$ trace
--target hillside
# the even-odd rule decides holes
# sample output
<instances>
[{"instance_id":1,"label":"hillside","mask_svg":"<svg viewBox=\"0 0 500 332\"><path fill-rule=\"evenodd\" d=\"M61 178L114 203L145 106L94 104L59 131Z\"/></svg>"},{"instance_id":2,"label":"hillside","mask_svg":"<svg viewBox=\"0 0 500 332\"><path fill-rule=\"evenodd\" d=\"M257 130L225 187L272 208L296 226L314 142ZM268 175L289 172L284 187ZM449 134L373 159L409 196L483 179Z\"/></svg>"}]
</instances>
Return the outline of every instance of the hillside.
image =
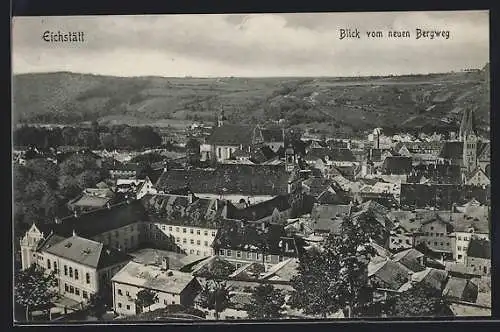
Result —
<instances>
[{"instance_id":1,"label":"hillside","mask_svg":"<svg viewBox=\"0 0 500 332\"><path fill-rule=\"evenodd\" d=\"M217 113L222 106L231 122L254 123L285 118L292 125L313 127L327 132L348 133L372 128L376 126L413 128L428 125L455 123L464 107L477 107L476 114L479 126L485 130L489 125L489 85L485 78L490 74L484 71L473 73L458 73L406 76L354 78L213 78L113 77L70 73L66 72L16 75L13 79L13 112L15 122L36 123L75 123L97 119L101 122L166 125L186 124L186 120L214 121Z\"/></svg>"}]
</instances>

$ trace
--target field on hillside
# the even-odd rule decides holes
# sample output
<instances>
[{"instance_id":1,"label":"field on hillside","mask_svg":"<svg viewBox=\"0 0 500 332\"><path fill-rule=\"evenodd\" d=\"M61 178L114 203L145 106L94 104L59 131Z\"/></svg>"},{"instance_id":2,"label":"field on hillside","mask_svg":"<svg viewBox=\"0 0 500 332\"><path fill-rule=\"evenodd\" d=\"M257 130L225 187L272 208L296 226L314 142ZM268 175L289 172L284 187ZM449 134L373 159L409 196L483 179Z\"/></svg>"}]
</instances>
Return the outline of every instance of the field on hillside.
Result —
<instances>
[{"instance_id":1,"label":"field on hillside","mask_svg":"<svg viewBox=\"0 0 500 332\"><path fill-rule=\"evenodd\" d=\"M163 126L182 127L194 121L214 121L220 109L224 109L229 121L254 124L284 118L291 126L310 127L329 133L352 133L370 129L376 126L413 128L426 126L455 125L464 108L474 107L480 128L489 127L489 85L486 81L487 72L384 77L337 78L212 78L112 77L61 72L57 73L15 75L13 82L13 113L15 122L34 123L76 123L97 119L103 123L127 123L133 125L151 124Z\"/></svg>"}]
</instances>

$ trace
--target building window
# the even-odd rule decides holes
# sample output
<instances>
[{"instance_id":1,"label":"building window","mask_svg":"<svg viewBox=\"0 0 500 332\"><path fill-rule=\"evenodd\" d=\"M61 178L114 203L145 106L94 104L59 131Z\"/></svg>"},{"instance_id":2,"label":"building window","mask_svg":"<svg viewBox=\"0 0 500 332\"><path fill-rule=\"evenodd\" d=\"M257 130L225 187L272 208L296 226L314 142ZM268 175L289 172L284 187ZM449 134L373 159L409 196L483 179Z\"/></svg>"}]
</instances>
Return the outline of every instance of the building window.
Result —
<instances>
[{"instance_id":1,"label":"building window","mask_svg":"<svg viewBox=\"0 0 500 332\"><path fill-rule=\"evenodd\" d=\"M174 301L172 301L172 304L176 304L176 302Z\"/></svg>"},{"instance_id":2,"label":"building window","mask_svg":"<svg viewBox=\"0 0 500 332\"><path fill-rule=\"evenodd\" d=\"M187 229L185 228L183 228L183 233L186 233L187 231Z\"/></svg>"},{"instance_id":3,"label":"building window","mask_svg":"<svg viewBox=\"0 0 500 332\"><path fill-rule=\"evenodd\" d=\"M459 237L458 235L457 239L460 240L462 240L460 235Z\"/></svg>"},{"instance_id":4,"label":"building window","mask_svg":"<svg viewBox=\"0 0 500 332\"><path fill-rule=\"evenodd\" d=\"M230 251L229 248L226 252L226 256L231 257L232 255L231 249Z\"/></svg>"},{"instance_id":5,"label":"building window","mask_svg":"<svg viewBox=\"0 0 500 332\"><path fill-rule=\"evenodd\" d=\"M205 230L204 233L205 236L208 236L208 231Z\"/></svg>"},{"instance_id":6,"label":"building window","mask_svg":"<svg viewBox=\"0 0 500 332\"><path fill-rule=\"evenodd\" d=\"M242 255L241 251L237 251L236 253L236 257L239 258L243 257L242 256Z\"/></svg>"},{"instance_id":7,"label":"building window","mask_svg":"<svg viewBox=\"0 0 500 332\"><path fill-rule=\"evenodd\" d=\"M77 288L75 288L75 293L76 295L80 295L80 290Z\"/></svg>"},{"instance_id":8,"label":"building window","mask_svg":"<svg viewBox=\"0 0 500 332\"><path fill-rule=\"evenodd\" d=\"M201 241L199 240L197 240L197 245L200 245L201 243Z\"/></svg>"},{"instance_id":9,"label":"building window","mask_svg":"<svg viewBox=\"0 0 500 332\"><path fill-rule=\"evenodd\" d=\"M82 293L84 299L88 299L88 293L85 291L83 291L83 295Z\"/></svg>"},{"instance_id":10,"label":"building window","mask_svg":"<svg viewBox=\"0 0 500 332\"><path fill-rule=\"evenodd\" d=\"M65 291L68 292L69 292L69 288L67 284L65 282Z\"/></svg>"},{"instance_id":11,"label":"building window","mask_svg":"<svg viewBox=\"0 0 500 332\"><path fill-rule=\"evenodd\" d=\"M118 308L122 308L122 303L118 303Z\"/></svg>"},{"instance_id":12,"label":"building window","mask_svg":"<svg viewBox=\"0 0 500 332\"><path fill-rule=\"evenodd\" d=\"M252 259L252 252L247 252L247 259Z\"/></svg>"},{"instance_id":13,"label":"building window","mask_svg":"<svg viewBox=\"0 0 500 332\"><path fill-rule=\"evenodd\" d=\"M53 263L54 268L54 272L57 273L58 272L57 263L55 260Z\"/></svg>"},{"instance_id":14,"label":"building window","mask_svg":"<svg viewBox=\"0 0 500 332\"><path fill-rule=\"evenodd\" d=\"M219 251L219 255L222 256L226 255L225 254L225 250L223 249L222 249Z\"/></svg>"},{"instance_id":15,"label":"building window","mask_svg":"<svg viewBox=\"0 0 500 332\"><path fill-rule=\"evenodd\" d=\"M190 234L194 234L194 229L191 228L190 230Z\"/></svg>"},{"instance_id":16,"label":"building window","mask_svg":"<svg viewBox=\"0 0 500 332\"><path fill-rule=\"evenodd\" d=\"M194 239L190 239L190 243L193 244L194 244Z\"/></svg>"},{"instance_id":17,"label":"building window","mask_svg":"<svg viewBox=\"0 0 500 332\"><path fill-rule=\"evenodd\" d=\"M190 254L194 254L194 250L192 248L190 251Z\"/></svg>"},{"instance_id":18,"label":"building window","mask_svg":"<svg viewBox=\"0 0 500 332\"><path fill-rule=\"evenodd\" d=\"M72 267L69 267L69 277L73 277L73 271Z\"/></svg>"},{"instance_id":19,"label":"building window","mask_svg":"<svg viewBox=\"0 0 500 332\"><path fill-rule=\"evenodd\" d=\"M459 245L457 248L458 251L461 251L462 249L461 245L460 247Z\"/></svg>"},{"instance_id":20,"label":"building window","mask_svg":"<svg viewBox=\"0 0 500 332\"><path fill-rule=\"evenodd\" d=\"M161 228L162 230L166 230L166 226L164 225L162 225Z\"/></svg>"},{"instance_id":21,"label":"building window","mask_svg":"<svg viewBox=\"0 0 500 332\"><path fill-rule=\"evenodd\" d=\"M212 231L212 237L215 237L216 236L216 232L214 231Z\"/></svg>"},{"instance_id":22,"label":"building window","mask_svg":"<svg viewBox=\"0 0 500 332\"><path fill-rule=\"evenodd\" d=\"M78 280L79 278L79 274L77 269L75 269L74 273L75 271L75 280Z\"/></svg>"},{"instance_id":23,"label":"building window","mask_svg":"<svg viewBox=\"0 0 500 332\"><path fill-rule=\"evenodd\" d=\"M201 235L201 230L197 230L197 235Z\"/></svg>"},{"instance_id":24,"label":"building window","mask_svg":"<svg viewBox=\"0 0 500 332\"><path fill-rule=\"evenodd\" d=\"M118 294L119 295L123 295L122 292L122 290L120 289L117 290Z\"/></svg>"},{"instance_id":25,"label":"building window","mask_svg":"<svg viewBox=\"0 0 500 332\"><path fill-rule=\"evenodd\" d=\"M442 242L439 244L442 246L445 244Z\"/></svg>"},{"instance_id":26,"label":"building window","mask_svg":"<svg viewBox=\"0 0 500 332\"><path fill-rule=\"evenodd\" d=\"M457 257L458 259L462 259L462 255L458 255Z\"/></svg>"},{"instance_id":27,"label":"building window","mask_svg":"<svg viewBox=\"0 0 500 332\"><path fill-rule=\"evenodd\" d=\"M434 230L434 227L432 226L431 225L430 230Z\"/></svg>"},{"instance_id":28,"label":"building window","mask_svg":"<svg viewBox=\"0 0 500 332\"><path fill-rule=\"evenodd\" d=\"M172 226L169 226L169 230L171 233L172 229Z\"/></svg>"},{"instance_id":29,"label":"building window","mask_svg":"<svg viewBox=\"0 0 500 332\"><path fill-rule=\"evenodd\" d=\"M126 291L126 296L130 296L130 295L129 291Z\"/></svg>"},{"instance_id":30,"label":"building window","mask_svg":"<svg viewBox=\"0 0 500 332\"><path fill-rule=\"evenodd\" d=\"M236 269L238 269L242 266L241 265L240 263L236 263Z\"/></svg>"},{"instance_id":31,"label":"building window","mask_svg":"<svg viewBox=\"0 0 500 332\"><path fill-rule=\"evenodd\" d=\"M207 247L208 247L208 241L204 241L204 246Z\"/></svg>"},{"instance_id":32,"label":"building window","mask_svg":"<svg viewBox=\"0 0 500 332\"><path fill-rule=\"evenodd\" d=\"M64 275L67 276L68 274L68 272L67 265L64 265Z\"/></svg>"},{"instance_id":33,"label":"building window","mask_svg":"<svg viewBox=\"0 0 500 332\"><path fill-rule=\"evenodd\" d=\"M130 305L127 305L126 308L128 310L130 310Z\"/></svg>"},{"instance_id":34,"label":"building window","mask_svg":"<svg viewBox=\"0 0 500 332\"><path fill-rule=\"evenodd\" d=\"M69 287L69 292L72 294L74 294L74 287L72 286Z\"/></svg>"},{"instance_id":35,"label":"building window","mask_svg":"<svg viewBox=\"0 0 500 332\"><path fill-rule=\"evenodd\" d=\"M50 259L47 259L47 268L50 269L51 269L51 263Z\"/></svg>"},{"instance_id":36,"label":"building window","mask_svg":"<svg viewBox=\"0 0 500 332\"><path fill-rule=\"evenodd\" d=\"M431 245L431 242L429 241L427 241L428 245Z\"/></svg>"},{"instance_id":37,"label":"building window","mask_svg":"<svg viewBox=\"0 0 500 332\"><path fill-rule=\"evenodd\" d=\"M180 238L178 236L176 239L176 242L180 242Z\"/></svg>"},{"instance_id":38,"label":"building window","mask_svg":"<svg viewBox=\"0 0 500 332\"><path fill-rule=\"evenodd\" d=\"M89 284L90 284L90 274L88 273L86 273L86 283Z\"/></svg>"},{"instance_id":39,"label":"building window","mask_svg":"<svg viewBox=\"0 0 500 332\"><path fill-rule=\"evenodd\" d=\"M468 241L468 237L464 237L464 241Z\"/></svg>"},{"instance_id":40,"label":"building window","mask_svg":"<svg viewBox=\"0 0 500 332\"><path fill-rule=\"evenodd\" d=\"M177 232L179 232L179 227L176 227L175 230Z\"/></svg>"},{"instance_id":41,"label":"building window","mask_svg":"<svg viewBox=\"0 0 500 332\"><path fill-rule=\"evenodd\" d=\"M257 253L256 255L256 259L258 260L262 259L260 258L262 257L260 253Z\"/></svg>"},{"instance_id":42,"label":"building window","mask_svg":"<svg viewBox=\"0 0 500 332\"><path fill-rule=\"evenodd\" d=\"M221 156L221 148L218 148L218 157L220 160Z\"/></svg>"},{"instance_id":43,"label":"building window","mask_svg":"<svg viewBox=\"0 0 500 332\"><path fill-rule=\"evenodd\" d=\"M200 255L200 251L198 249L196 252L196 255L200 256L198 255Z\"/></svg>"},{"instance_id":44,"label":"building window","mask_svg":"<svg viewBox=\"0 0 500 332\"><path fill-rule=\"evenodd\" d=\"M266 257L266 261L269 262L271 261L271 255L267 255Z\"/></svg>"},{"instance_id":45,"label":"building window","mask_svg":"<svg viewBox=\"0 0 500 332\"><path fill-rule=\"evenodd\" d=\"M436 242L434 242L434 246L437 246L439 244Z\"/></svg>"},{"instance_id":46,"label":"building window","mask_svg":"<svg viewBox=\"0 0 500 332\"><path fill-rule=\"evenodd\" d=\"M187 242L186 238L183 238L183 243L186 244Z\"/></svg>"}]
</instances>

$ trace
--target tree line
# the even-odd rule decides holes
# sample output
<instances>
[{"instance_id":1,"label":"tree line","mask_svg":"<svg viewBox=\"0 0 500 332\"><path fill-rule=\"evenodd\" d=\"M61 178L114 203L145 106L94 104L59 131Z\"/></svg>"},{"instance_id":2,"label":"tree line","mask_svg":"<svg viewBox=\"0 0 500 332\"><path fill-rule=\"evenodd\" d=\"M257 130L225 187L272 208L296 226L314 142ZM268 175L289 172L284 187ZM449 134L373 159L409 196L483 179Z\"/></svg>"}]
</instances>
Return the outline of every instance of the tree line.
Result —
<instances>
[{"instance_id":1,"label":"tree line","mask_svg":"<svg viewBox=\"0 0 500 332\"><path fill-rule=\"evenodd\" d=\"M161 136L150 126L135 126L123 125L103 126L94 121L89 128L68 126L61 128L57 127L53 128L44 128L25 125L15 129L13 133L14 146L35 146L38 148L56 148L62 146L80 146L92 149L141 149L149 147L157 147L161 146L162 142Z\"/></svg>"}]
</instances>

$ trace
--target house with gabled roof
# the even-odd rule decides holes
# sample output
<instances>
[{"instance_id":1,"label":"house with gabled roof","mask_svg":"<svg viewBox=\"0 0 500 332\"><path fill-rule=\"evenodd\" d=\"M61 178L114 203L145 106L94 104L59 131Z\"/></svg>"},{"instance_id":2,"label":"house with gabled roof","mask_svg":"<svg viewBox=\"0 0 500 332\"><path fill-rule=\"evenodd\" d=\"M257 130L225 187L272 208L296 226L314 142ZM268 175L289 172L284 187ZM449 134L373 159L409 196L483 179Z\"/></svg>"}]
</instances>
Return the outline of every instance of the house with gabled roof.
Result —
<instances>
[{"instance_id":1,"label":"house with gabled roof","mask_svg":"<svg viewBox=\"0 0 500 332\"><path fill-rule=\"evenodd\" d=\"M475 274L483 276L487 276L491 275L491 243L489 240L485 239L472 238L467 249L467 253L466 262L467 270Z\"/></svg>"},{"instance_id":2,"label":"house with gabled roof","mask_svg":"<svg viewBox=\"0 0 500 332\"><path fill-rule=\"evenodd\" d=\"M280 148L284 150L285 144L285 136L284 129L275 127L263 128L260 126L256 126L253 131L252 140L252 145L263 145L269 147L273 152L277 153Z\"/></svg>"},{"instance_id":3,"label":"house with gabled roof","mask_svg":"<svg viewBox=\"0 0 500 332\"><path fill-rule=\"evenodd\" d=\"M464 184L474 186L478 186L485 187L490 185L490 179L489 177L484 170L479 167L476 168L476 169L469 173L463 173L463 180Z\"/></svg>"},{"instance_id":4,"label":"house with gabled roof","mask_svg":"<svg viewBox=\"0 0 500 332\"><path fill-rule=\"evenodd\" d=\"M104 295L111 296L110 282L113 275L125 265L132 257L120 251L105 245L99 242L81 237L74 233L71 237L65 238L53 233L48 236L42 241L36 251L37 259L36 264L43 267L48 271L53 271L58 281L58 291L61 296L69 298L78 302L87 302L90 298L90 296L98 293Z\"/></svg>"},{"instance_id":5,"label":"house with gabled roof","mask_svg":"<svg viewBox=\"0 0 500 332\"><path fill-rule=\"evenodd\" d=\"M246 126L231 124L221 124L221 125L213 128L211 135L207 138L206 143L210 149L208 156L205 156L205 160L214 160L219 162L231 158L233 153L238 149L245 150L249 150L252 144L252 130L250 127Z\"/></svg>"},{"instance_id":6,"label":"house with gabled roof","mask_svg":"<svg viewBox=\"0 0 500 332\"><path fill-rule=\"evenodd\" d=\"M445 287L442 293L444 298L451 300L456 300L474 303L476 302L478 295L478 286L470 280L462 278L454 277L450 277L447 282Z\"/></svg>"}]
</instances>

